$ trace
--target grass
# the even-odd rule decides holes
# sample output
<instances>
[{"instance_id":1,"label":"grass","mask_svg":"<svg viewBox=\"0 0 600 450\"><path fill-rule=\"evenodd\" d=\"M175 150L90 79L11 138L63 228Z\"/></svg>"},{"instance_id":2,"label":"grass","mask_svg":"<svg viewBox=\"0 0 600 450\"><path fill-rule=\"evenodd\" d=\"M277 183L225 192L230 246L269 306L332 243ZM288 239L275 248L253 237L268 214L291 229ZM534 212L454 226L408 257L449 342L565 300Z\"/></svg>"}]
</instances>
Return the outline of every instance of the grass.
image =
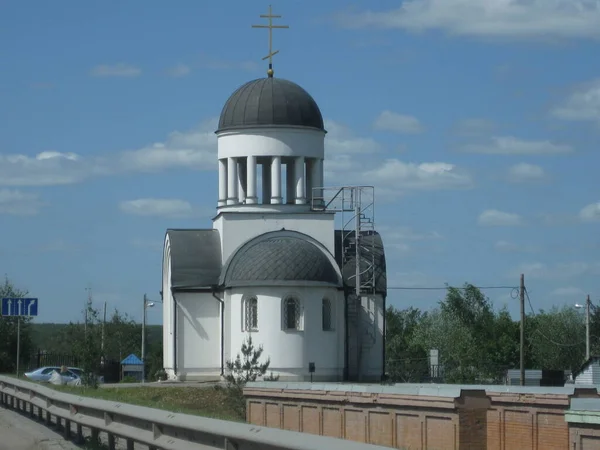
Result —
<instances>
[{"instance_id":1,"label":"grass","mask_svg":"<svg viewBox=\"0 0 600 450\"><path fill-rule=\"evenodd\" d=\"M140 387L118 388L104 388L98 389L70 386L48 386L54 389L63 392L82 396L161 409L174 412L239 422L245 422L245 418L240 416L233 407L225 389L212 387Z\"/></svg>"},{"instance_id":2,"label":"grass","mask_svg":"<svg viewBox=\"0 0 600 450\"><path fill-rule=\"evenodd\" d=\"M59 386L46 383L38 383L58 391L80 396L161 409L174 412L238 422L245 422L245 418L234 407L226 389L219 387L153 387L101 388L96 389L79 386Z\"/></svg>"}]
</instances>

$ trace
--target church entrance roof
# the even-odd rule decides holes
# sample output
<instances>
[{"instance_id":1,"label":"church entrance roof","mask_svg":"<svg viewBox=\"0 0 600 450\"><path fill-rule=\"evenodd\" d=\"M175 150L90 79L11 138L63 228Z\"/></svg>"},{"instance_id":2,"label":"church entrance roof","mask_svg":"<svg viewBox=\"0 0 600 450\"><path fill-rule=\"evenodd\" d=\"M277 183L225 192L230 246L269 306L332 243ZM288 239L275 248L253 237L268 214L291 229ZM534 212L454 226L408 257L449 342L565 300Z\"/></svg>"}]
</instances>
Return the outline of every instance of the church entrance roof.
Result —
<instances>
[{"instance_id":1,"label":"church entrance roof","mask_svg":"<svg viewBox=\"0 0 600 450\"><path fill-rule=\"evenodd\" d=\"M342 279L333 255L329 254L321 245L308 236L297 232L283 230L264 234L242 245L230 258L223 268L220 279L220 284L225 287L245 286L300 285L314 286L323 285L342 287Z\"/></svg>"}]
</instances>

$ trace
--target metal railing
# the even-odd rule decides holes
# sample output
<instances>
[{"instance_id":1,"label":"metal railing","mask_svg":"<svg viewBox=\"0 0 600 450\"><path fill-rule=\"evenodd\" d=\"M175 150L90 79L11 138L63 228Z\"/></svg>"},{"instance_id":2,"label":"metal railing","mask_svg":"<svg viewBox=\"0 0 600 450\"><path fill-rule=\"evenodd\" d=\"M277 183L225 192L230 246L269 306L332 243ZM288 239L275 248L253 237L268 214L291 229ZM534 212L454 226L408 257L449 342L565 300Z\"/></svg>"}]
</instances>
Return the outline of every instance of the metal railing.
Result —
<instances>
[{"instance_id":1,"label":"metal railing","mask_svg":"<svg viewBox=\"0 0 600 450\"><path fill-rule=\"evenodd\" d=\"M0 405L5 408L12 408L27 414L32 418L51 424L53 415L58 425L62 424L64 438L83 442L83 428L91 430L92 439L98 440L100 433L107 433L109 449L114 450L118 439L125 439L128 450L134 448L135 443L147 445L151 450L181 450L204 449L248 450L259 448L265 450L308 450L317 449L340 450L383 450L388 447L383 447L305 433L275 429L247 424L174 413L168 411L85 397L64 393L33 383L0 375ZM76 425L76 435L72 435L73 425Z\"/></svg>"}]
</instances>

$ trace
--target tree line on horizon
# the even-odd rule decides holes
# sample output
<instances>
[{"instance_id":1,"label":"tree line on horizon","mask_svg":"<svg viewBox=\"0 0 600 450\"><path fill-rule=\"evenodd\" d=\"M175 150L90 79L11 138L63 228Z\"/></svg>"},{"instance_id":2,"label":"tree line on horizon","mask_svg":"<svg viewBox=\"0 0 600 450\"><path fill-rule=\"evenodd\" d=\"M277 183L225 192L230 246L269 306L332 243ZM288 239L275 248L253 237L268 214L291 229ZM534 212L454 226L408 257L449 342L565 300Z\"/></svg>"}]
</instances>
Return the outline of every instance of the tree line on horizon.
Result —
<instances>
[{"instance_id":1,"label":"tree line on horizon","mask_svg":"<svg viewBox=\"0 0 600 450\"><path fill-rule=\"evenodd\" d=\"M400 309L389 306L386 311L386 364L388 376L394 382L420 382L430 374L429 357L431 349L438 349L440 367L443 371L443 383L502 383L508 369L520 369L520 320L513 320L506 307L496 311L492 302L476 286L467 283L462 288L448 287L444 298L433 310L425 312L413 307ZM584 364L586 335L584 314L573 307L563 306L528 314L525 320L525 369L567 370L576 371ZM600 311L593 310L590 317L591 356L600 352Z\"/></svg>"},{"instance_id":2,"label":"tree line on horizon","mask_svg":"<svg viewBox=\"0 0 600 450\"><path fill-rule=\"evenodd\" d=\"M89 305L87 312L87 323L73 322L66 324L35 324L30 317L20 317L20 370L32 369L39 352L64 357L70 357L86 370L97 372L102 355L106 361L121 361L131 353L141 358L141 340L142 326L130 317L116 309L108 316L103 328L104 320L100 318L100 311ZM0 373L13 373L16 369L17 341L17 317L0 317ZM150 376L162 368L162 326L146 326L146 373ZM26 297L27 292L14 286L7 277L0 287L0 297Z\"/></svg>"}]
</instances>

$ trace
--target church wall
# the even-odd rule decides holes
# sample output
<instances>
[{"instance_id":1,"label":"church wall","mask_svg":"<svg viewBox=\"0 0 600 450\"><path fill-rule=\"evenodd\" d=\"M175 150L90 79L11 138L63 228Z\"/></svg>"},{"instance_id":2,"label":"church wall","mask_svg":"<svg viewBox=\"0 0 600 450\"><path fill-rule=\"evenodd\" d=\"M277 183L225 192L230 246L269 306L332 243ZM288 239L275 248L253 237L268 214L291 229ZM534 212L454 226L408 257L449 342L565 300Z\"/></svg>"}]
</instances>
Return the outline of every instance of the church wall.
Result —
<instances>
[{"instance_id":1,"label":"church wall","mask_svg":"<svg viewBox=\"0 0 600 450\"><path fill-rule=\"evenodd\" d=\"M366 296L362 298L362 308L363 349L364 356L361 362L363 377L367 380L380 380L383 372L383 347L384 343L383 328L384 319L383 298L380 294L371 296Z\"/></svg>"},{"instance_id":2,"label":"church wall","mask_svg":"<svg viewBox=\"0 0 600 450\"><path fill-rule=\"evenodd\" d=\"M284 129L280 127L265 128L230 131L219 133L218 140L218 159L235 157L256 156L288 156L295 157L324 158L324 143L325 133L319 130L292 128Z\"/></svg>"},{"instance_id":3,"label":"church wall","mask_svg":"<svg viewBox=\"0 0 600 450\"><path fill-rule=\"evenodd\" d=\"M169 377L173 377L173 367L174 369L173 352L174 341L173 332L173 299L171 291L171 268L170 247L168 235L165 242L163 257L162 289L163 325L163 367L169 375Z\"/></svg>"},{"instance_id":4,"label":"church wall","mask_svg":"<svg viewBox=\"0 0 600 450\"><path fill-rule=\"evenodd\" d=\"M226 261L239 246L252 239L267 232L285 229L306 234L321 243L333 256L335 252L334 243L335 234L334 230L335 226L334 215L319 213L294 214L278 213L274 214L256 213L225 213L214 220L214 228L220 231L223 261Z\"/></svg>"},{"instance_id":5,"label":"church wall","mask_svg":"<svg viewBox=\"0 0 600 450\"><path fill-rule=\"evenodd\" d=\"M280 375L280 380L303 380L310 379L308 368L310 362L314 362L316 370L313 376L314 380L340 381L343 375L344 361L344 311L343 294L334 288L310 287L289 288L285 287L266 287L262 288L239 288L228 290L228 296L231 306L231 337L230 358L234 358L240 351L243 342L250 333L243 330L243 299L254 296L258 299L258 331L251 331L254 345L264 345L264 358L270 357L271 361L269 372ZM283 330L283 298L293 295L300 299L302 306L302 330ZM324 331L322 327L322 300L324 296L332 300L334 331Z\"/></svg>"},{"instance_id":6,"label":"church wall","mask_svg":"<svg viewBox=\"0 0 600 450\"><path fill-rule=\"evenodd\" d=\"M221 369L221 303L209 293L193 293L181 292L176 294L177 306L177 374L181 380L194 380L209 377L220 377Z\"/></svg>"}]
</instances>

